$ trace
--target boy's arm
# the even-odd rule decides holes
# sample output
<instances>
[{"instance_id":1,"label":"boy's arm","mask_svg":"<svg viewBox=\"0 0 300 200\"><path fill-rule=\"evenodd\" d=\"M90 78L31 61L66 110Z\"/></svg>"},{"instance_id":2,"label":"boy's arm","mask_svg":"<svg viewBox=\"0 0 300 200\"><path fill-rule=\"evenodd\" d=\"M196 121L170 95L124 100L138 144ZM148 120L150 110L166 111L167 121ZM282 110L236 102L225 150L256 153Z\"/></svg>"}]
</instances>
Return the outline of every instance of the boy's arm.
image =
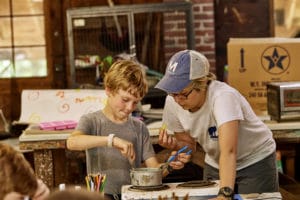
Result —
<instances>
[{"instance_id":1,"label":"boy's arm","mask_svg":"<svg viewBox=\"0 0 300 200\"><path fill-rule=\"evenodd\" d=\"M67 148L71 150L84 150L96 147L103 147L107 146L115 148L119 150L123 156L133 160L135 159L135 154L134 147L132 143L118 137L111 137L109 140L109 136L102 136L88 135L80 131L76 130L68 137L67 142ZM111 140L110 142L108 141ZM111 143L110 145L108 144Z\"/></svg>"},{"instance_id":2,"label":"boy's arm","mask_svg":"<svg viewBox=\"0 0 300 200\"><path fill-rule=\"evenodd\" d=\"M72 134L68 137L67 142L67 148L71 150L85 150L91 148L103 146L107 146L108 142L108 136L102 136L88 135L80 131L76 130L72 132Z\"/></svg>"},{"instance_id":3,"label":"boy's arm","mask_svg":"<svg viewBox=\"0 0 300 200\"><path fill-rule=\"evenodd\" d=\"M165 164L166 163L159 163L156 157L152 157L148 158L146 161L145 159L145 164L147 168L159 168ZM167 176L169 173L169 172L166 167L163 167L163 177Z\"/></svg>"}]
</instances>

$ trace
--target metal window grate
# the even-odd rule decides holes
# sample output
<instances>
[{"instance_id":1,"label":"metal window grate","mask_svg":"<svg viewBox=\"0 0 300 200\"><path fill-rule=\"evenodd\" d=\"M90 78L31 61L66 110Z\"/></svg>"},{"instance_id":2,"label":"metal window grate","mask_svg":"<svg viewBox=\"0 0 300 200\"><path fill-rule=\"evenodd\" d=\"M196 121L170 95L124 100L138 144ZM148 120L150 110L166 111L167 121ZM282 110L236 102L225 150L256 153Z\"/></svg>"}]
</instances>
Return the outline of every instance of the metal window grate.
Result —
<instances>
[{"instance_id":1,"label":"metal window grate","mask_svg":"<svg viewBox=\"0 0 300 200\"><path fill-rule=\"evenodd\" d=\"M110 65L109 58L110 58L122 53L126 53L135 56L137 60L150 68L154 70L164 72L167 56L181 49L185 48L194 49L194 36L193 23L192 4L188 2L172 2L170 3L142 4L124 5L120 5L112 7L105 6L93 7L86 7L71 9L67 10L68 39L69 45L70 72L71 78L69 82L69 86L74 87L78 87L78 85L87 83L96 84L96 80L103 75Z\"/></svg>"}]
</instances>

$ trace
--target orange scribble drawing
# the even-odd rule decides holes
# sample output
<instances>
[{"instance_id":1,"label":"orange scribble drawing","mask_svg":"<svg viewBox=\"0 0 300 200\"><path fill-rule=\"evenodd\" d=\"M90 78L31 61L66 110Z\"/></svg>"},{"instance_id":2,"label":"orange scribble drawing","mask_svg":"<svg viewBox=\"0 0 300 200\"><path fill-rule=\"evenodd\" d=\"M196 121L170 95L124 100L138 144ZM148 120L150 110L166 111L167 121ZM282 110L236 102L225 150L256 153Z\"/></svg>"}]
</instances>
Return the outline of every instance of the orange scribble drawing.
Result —
<instances>
[{"instance_id":1,"label":"orange scribble drawing","mask_svg":"<svg viewBox=\"0 0 300 200\"><path fill-rule=\"evenodd\" d=\"M69 103L65 102L62 102L58 104L57 107L58 112L63 113L65 113L69 111L70 110L70 106Z\"/></svg>"},{"instance_id":2,"label":"orange scribble drawing","mask_svg":"<svg viewBox=\"0 0 300 200\"><path fill-rule=\"evenodd\" d=\"M64 96L65 92L63 91L58 91L56 94L57 97L64 98Z\"/></svg>"},{"instance_id":3,"label":"orange scribble drawing","mask_svg":"<svg viewBox=\"0 0 300 200\"><path fill-rule=\"evenodd\" d=\"M79 98L75 98L75 103L91 102L98 102L96 101L101 102L101 97L99 98L100 97L90 96L85 96L87 97Z\"/></svg>"}]
</instances>

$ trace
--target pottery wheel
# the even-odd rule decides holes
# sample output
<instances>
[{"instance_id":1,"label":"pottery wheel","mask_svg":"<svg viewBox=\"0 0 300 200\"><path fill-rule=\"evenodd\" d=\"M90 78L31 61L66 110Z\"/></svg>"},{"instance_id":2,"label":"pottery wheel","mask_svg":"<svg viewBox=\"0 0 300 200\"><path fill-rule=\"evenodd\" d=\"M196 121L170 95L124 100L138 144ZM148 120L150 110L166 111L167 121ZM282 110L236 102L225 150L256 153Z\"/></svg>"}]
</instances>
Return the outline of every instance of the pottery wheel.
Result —
<instances>
[{"instance_id":1,"label":"pottery wheel","mask_svg":"<svg viewBox=\"0 0 300 200\"><path fill-rule=\"evenodd\" d=\"M206 187L213 186L217 183L213 181L201 180L197 180L195 181L189 181L182 183L179 184L175 187L189 187L193 188L198 187Z\"/></svg>"},{"instance_id":2,"label":"pottery wheel","mask_svg":"<svg viewBox=\"0 0 300 200\"><path fill-rule=\"evenodd\" d=\"M127 189L129 190L134 191L156 191L169 189L170 187L167 185L161 184L163 185L151 186L131 186Z\"/></svg>"}]
</instances>

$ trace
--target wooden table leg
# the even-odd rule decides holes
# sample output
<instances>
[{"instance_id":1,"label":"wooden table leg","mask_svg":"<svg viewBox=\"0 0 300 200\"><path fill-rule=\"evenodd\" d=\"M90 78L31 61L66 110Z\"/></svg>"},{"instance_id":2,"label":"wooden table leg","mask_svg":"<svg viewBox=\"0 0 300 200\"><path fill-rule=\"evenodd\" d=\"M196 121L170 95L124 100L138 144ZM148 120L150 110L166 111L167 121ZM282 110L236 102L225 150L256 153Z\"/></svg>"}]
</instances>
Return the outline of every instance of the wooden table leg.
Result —
<instances>
[{"instance_id":1,"label":"wooden table leg","mask_svg":"<svg viewBox=\"0 0 300 200\"><path fill-rule=\"evenodd\" d=\"M66 158L66 154L65 149L53 149L52 152L53 162L54 170L53 181L54 187L56 187L60 184L62 183L69 184L69 182L67 179L67 168L68 162Z\"/></svg>"},{"instance_id":2,"label":"wooden table leg","mask_svg":"<svg viewBox=\"0 0 300 200\"><path fill-rule=\"evenodd\" d=\"M34 150L34 160L35 172L38 178L40 178L51 190L54 186L54 182L53 177L54 177L53 166L53 158L51 149L45 149L41 150Z\"/></svg>"}]
</instances>

